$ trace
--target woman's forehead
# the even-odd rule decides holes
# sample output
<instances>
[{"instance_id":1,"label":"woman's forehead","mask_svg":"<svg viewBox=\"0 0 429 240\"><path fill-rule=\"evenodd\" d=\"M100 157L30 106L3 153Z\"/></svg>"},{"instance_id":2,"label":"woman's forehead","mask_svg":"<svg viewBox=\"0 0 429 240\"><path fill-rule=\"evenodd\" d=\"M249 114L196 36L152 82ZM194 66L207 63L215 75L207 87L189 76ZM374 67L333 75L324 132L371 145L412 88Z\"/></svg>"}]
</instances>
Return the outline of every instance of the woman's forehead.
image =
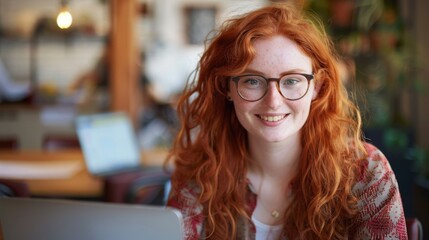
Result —
<instances>
[{"instance_id":1,"label":"woman's forehead","mask_svg":"<svg viewBox=\"0 0 429 240\"><path fill-rule=\"evenodd\" d=\"M271 37L259 39L253 42L253 46L255 51L255 55L248 68L264 72L271 72L275 71L277 73L287 71L294 69L301 69L306 72L312 72L312 63L311 58L306 55L301 49L299 45L292 40L282 35L276 35Z\"/></svg>"}]
</instances>

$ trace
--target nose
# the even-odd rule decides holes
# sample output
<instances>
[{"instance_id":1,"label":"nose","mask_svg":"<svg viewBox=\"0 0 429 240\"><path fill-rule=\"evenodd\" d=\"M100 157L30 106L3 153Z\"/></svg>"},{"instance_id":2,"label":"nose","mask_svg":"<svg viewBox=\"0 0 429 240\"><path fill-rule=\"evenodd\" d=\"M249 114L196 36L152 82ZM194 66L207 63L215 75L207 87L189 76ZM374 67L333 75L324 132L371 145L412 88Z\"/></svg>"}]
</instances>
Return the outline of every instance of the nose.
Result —
<instances>
[{"instance_id":1,"label":"nose","mask_svg":"<svg viewBox=\"0 0 429 240\"><path fill-rule=\"evenodd\" d=\"M281 95L280 91L276 82L273 81L269 83L266 95L264 96L263 100L266 105L272 109L276 109L282 105L280 104L283 104L284 97Z\"/></svg>"}]
</instances>

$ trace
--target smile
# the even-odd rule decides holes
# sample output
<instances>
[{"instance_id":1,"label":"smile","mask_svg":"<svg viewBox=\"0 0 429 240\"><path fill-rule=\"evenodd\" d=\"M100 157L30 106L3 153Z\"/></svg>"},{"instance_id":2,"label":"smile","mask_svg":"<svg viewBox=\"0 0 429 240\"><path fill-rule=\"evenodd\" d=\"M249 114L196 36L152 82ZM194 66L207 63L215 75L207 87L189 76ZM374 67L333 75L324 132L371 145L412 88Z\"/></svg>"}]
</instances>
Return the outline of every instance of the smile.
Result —
<instances>
[{"instance_id":1,"label":"smile","mask_svg":"<svg viewBox=\"0 0 429 240\"><path fill-rule=\"evenodd\" d=\"M285 118L288 115L283 115L271 116L257 115L259 118L265 121L272 122L276 122L281 120Z\"/></svg>"}]
</instances>

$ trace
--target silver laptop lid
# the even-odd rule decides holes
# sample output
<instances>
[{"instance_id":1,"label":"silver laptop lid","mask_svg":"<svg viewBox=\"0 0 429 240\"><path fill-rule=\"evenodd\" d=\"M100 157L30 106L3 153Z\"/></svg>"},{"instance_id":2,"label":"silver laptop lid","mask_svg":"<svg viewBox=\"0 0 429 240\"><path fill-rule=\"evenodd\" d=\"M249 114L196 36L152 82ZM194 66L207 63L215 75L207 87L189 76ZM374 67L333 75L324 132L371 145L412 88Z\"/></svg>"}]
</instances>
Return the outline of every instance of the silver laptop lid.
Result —
<instances>
[{"instance_id":1,"label":"silver laptop lid","mask_svg":"<svg viewBox=\"0 0 429 240\"><path fill-rule=\"evenodd\" d=\"M182 218L179 211L171 208L150 206L117 204L89 202L68 200L42 199L25 198L0 198L0 222L3 235L0 239L11 240L77 240L117 240L121 239L128 240L135 240L139 239L156 240L164 239L173 240L182 240L184 236Z\"/></svg>"},{"instance_id":2,"label":"silver laptop lid","mask_svg":"<svg viewBox=\"0 0 429 240\"><path fill-rule=\"evenodd\" d=\"M89 172L94 175L101 176L115 173L130 169L136 169L140 167L140 153L136 137L131 123L126 114L118 112L105 113L90 115L85 115L79 116L76 120L76 129L79 140L84 156L85 162Z\"/></svg>"}]
</instances>

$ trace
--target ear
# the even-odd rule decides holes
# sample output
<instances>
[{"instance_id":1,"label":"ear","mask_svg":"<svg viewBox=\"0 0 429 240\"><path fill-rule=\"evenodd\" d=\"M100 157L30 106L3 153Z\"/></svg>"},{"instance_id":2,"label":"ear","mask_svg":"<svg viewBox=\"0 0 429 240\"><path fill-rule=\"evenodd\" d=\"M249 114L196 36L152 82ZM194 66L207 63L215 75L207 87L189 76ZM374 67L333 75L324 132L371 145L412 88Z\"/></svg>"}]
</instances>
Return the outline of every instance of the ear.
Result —
<instances>
[{"instance_id":1,"label":"ear","mask_svg":"<svg viewBox=\"0 0 429 240\"><path fill-rule=\"evenodd\" d=\"M312 96L312 100L315 100L317 97L319 91L322 85L322 81L314 79L313 81L314 83L314 90Z\"/></svg>"},{"instance_id":2,"label":"ear","mask_svg":"<svg viewBox=\"0 0 429 240\"><path fill-rule=\"evenodd\" d=\"M231 87L229 84L226 94L226 96L225 96L228 101L232 101L231 92Z\"/></svg>"}]
</instances>

